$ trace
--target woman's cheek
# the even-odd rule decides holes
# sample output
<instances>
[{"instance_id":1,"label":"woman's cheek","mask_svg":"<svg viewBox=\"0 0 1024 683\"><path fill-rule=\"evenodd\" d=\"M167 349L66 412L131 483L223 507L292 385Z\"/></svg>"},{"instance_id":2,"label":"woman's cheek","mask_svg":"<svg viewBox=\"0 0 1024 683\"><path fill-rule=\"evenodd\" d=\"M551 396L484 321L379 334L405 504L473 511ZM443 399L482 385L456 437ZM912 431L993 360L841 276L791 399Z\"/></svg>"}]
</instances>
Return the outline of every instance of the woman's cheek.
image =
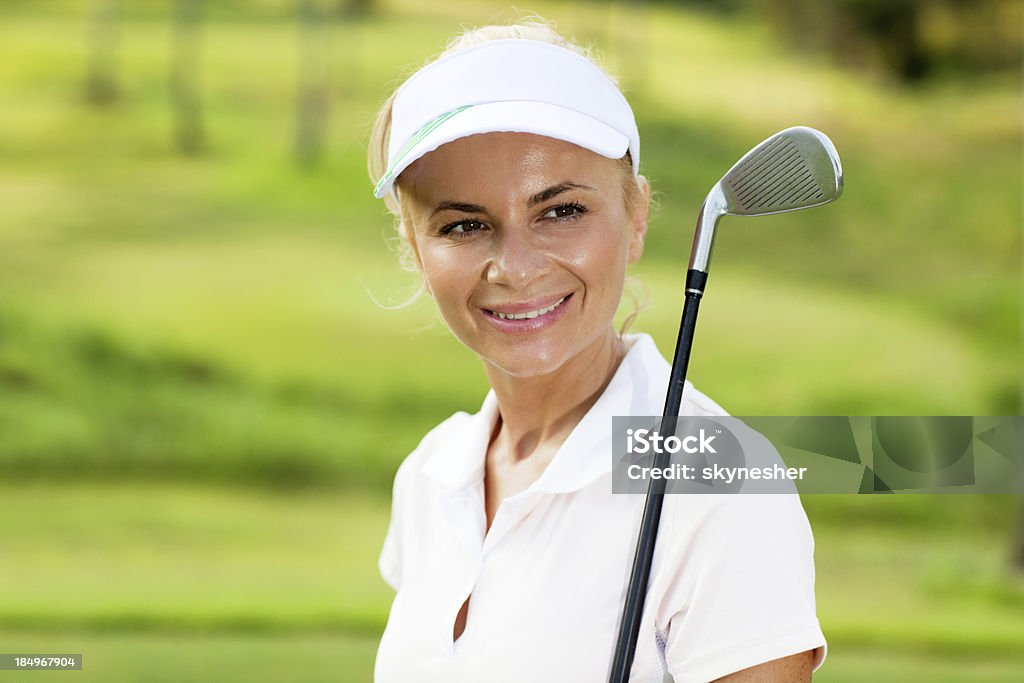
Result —
<instances>
[{"instance_id":1,"label":"woman's cheek","mask_svg":"<svg viewBox=\"0 0 1024 683\"><path fill-rule=\"evenodd\" d=\"M428 290L434 299L436 308L450 330L454 332L460 327L461 319L466 316L465 308L474 284L471 264L459 258L456 250L445 244L425 250L422 255L423 279Z\"/></svg>"},{"instance_id":2,"label":"woman's cheek","mask_svg":"<svg viewBox=\"0 0 1024 683\"><path fill-rule=\"evenodd\" d=\"M429 283L436 296L442 291L450 288L458 278L457 263L451 253L452 250L444 248L444 246L433 246L425 251L423 259L424 277Z\"/></svg>"},{"instance_id":3,"label":"woman's cheek","mask_svg":"<svg viewBox=\"0 0 1024 683\"><path fill-rule=\"evenodd\" d=\"M586 239L577 240L573 243L571 252L565 255L566 262L571 263L589 284L607 282L608 278L623 269L628 249L628 245L624 239L621 231L613 226L609 226L596 230L588 230Z\"/></svg>"}]
</instances>

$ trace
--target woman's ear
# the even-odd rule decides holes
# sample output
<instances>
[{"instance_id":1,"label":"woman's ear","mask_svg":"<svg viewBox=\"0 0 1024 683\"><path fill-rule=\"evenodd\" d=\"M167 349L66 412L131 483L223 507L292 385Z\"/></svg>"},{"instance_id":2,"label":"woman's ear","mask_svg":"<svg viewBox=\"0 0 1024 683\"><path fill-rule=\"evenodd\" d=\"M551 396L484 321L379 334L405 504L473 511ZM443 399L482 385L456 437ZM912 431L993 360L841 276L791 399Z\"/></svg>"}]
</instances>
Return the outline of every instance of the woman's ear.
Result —
<instances>
[{"instance_id":1,"label":"woman's ear","mask_svg":"<svg viewBox=\"0 0 1024 683\"><path fill-rule=\"evenodd\" d=\"M631 219L631 230L628 263L635 263L639 260L643 252L648 225L650 201L650 185L646 177L638 174L637 181L640 191L640 196L635 207Z\"/></svg>"}]
</instances>

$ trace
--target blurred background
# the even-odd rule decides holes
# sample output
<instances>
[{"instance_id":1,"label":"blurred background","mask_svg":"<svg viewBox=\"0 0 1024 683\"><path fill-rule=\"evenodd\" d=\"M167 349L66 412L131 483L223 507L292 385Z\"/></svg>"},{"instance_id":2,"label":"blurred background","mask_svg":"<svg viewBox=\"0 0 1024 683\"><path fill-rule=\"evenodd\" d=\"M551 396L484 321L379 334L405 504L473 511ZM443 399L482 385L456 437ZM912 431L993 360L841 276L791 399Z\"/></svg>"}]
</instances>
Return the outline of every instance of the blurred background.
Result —
<instances>
[{"instance_id":1,"label":"blurred background","mask_svg":"<svg viewBox=\"0 0 1024 683\"><path fill-rule=\"evenodd\" d=\"M456 410L476 411L487 388L478 360L448 335L427 301L397 312L376 305L402 301L416 285L389 248L393 222L371 193L365 148L377 108L398 84L464 26L508 22L533 11L555 22L564 34L597 47L636 110L643 143L642 168L661 199L638 276L649 289L650 305L635 324L671 354L694 219L707 189L748 149L778 129L801 123L827 131L842 154L848 185L840 203L818 210L722 226L690 372L692 381L735 415L1021 415L1022 406L1022 9L1018 0L793 0L534 2L525 7L466 0L3 0L0 20L0 653L84 652L85 672L32 675L93 681L366 681L392 595L376 572L394 471L428 429ZM1024 511L1011 496L806 496L803 500L815 532L819 618L829 642L829 658L816 681L1024 681Z\"/></svg>"}]
</instances>

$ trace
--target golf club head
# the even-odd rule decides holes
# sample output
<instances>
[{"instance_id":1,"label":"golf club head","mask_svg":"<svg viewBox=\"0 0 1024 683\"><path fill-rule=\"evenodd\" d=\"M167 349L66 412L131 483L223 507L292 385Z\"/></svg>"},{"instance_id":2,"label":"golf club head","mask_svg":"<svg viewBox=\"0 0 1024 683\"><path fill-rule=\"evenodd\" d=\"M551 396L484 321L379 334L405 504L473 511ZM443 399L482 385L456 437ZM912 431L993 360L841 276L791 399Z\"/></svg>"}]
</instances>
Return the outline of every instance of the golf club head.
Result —
<instances>
[{"instance_id":1,"label":"golf club head","mask_svg":"<svg viewBox=\"0 0 1024 683\"><path fill-rule=\"evenodd\" d=\"M837 151L827 136L811 128L799 126L784 130L772 136L751 150L731 168L719 182L725 201L725 213L730 215L757 216L809 208L833 201L842 194L843 180L841 164Z\"/></svg>"},{"instance_id":2,"label":"golf club head","mask_svg":"<svg viewBox=\"0 0 1024 683\"><path fill-rule=\"evenodd\" d=\"M843 176L840 158L832 142L824 133L808 127L796 126L776 133L752 149L738 161L712 189L704 203L698 223L689 268L707 272L717 223L722 215L756 216L780 213L819 206L837 199L843 192Z\"/></svg>"}]
</instances>

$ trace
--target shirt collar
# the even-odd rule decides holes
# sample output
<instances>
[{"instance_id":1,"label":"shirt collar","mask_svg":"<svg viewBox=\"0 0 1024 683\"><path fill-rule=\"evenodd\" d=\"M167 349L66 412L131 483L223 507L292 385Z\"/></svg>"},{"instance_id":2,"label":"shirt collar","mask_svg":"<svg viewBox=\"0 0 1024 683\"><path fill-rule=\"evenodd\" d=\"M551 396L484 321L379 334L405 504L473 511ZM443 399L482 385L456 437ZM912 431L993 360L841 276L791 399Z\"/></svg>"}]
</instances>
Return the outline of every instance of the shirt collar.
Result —
<instances>
[{"instance_id":1,"label":"shirt collar","mask_svg":"<svg viewBox=\"0 0 1024 683\"><path fill-rule=\"evenodd\" d=\"M666 382L670 368L647 333L625 336L629 349L603 393L569 435L543 473L529 489L537 492L562 493L579 490L609 472L612 467L612 450L613 416L659 414L662 408L652 406L651 380L660 379L659 375L664 372Z\"/></svg>"},{"instance_id":2,"label":"shirt collar","mask_svg":"<svg viewBox=\"0 0 1024 683\"><path fill-rule=\"evenodd\" d=\"M660 415L670 367L658 350L654 341L647 333L625 335L628 350L605 390L568 436L542 474L527 490L535 492L559 493L579 490L612 469L612 417L618 415ZM486 453L499 411L496 393L491 388L478 412L472 415L461 414L456 416L460 421L445 439L436 444L421 470L447 490L460 490L479 483L483 478Z\"/></svg>"}]
</instances>

